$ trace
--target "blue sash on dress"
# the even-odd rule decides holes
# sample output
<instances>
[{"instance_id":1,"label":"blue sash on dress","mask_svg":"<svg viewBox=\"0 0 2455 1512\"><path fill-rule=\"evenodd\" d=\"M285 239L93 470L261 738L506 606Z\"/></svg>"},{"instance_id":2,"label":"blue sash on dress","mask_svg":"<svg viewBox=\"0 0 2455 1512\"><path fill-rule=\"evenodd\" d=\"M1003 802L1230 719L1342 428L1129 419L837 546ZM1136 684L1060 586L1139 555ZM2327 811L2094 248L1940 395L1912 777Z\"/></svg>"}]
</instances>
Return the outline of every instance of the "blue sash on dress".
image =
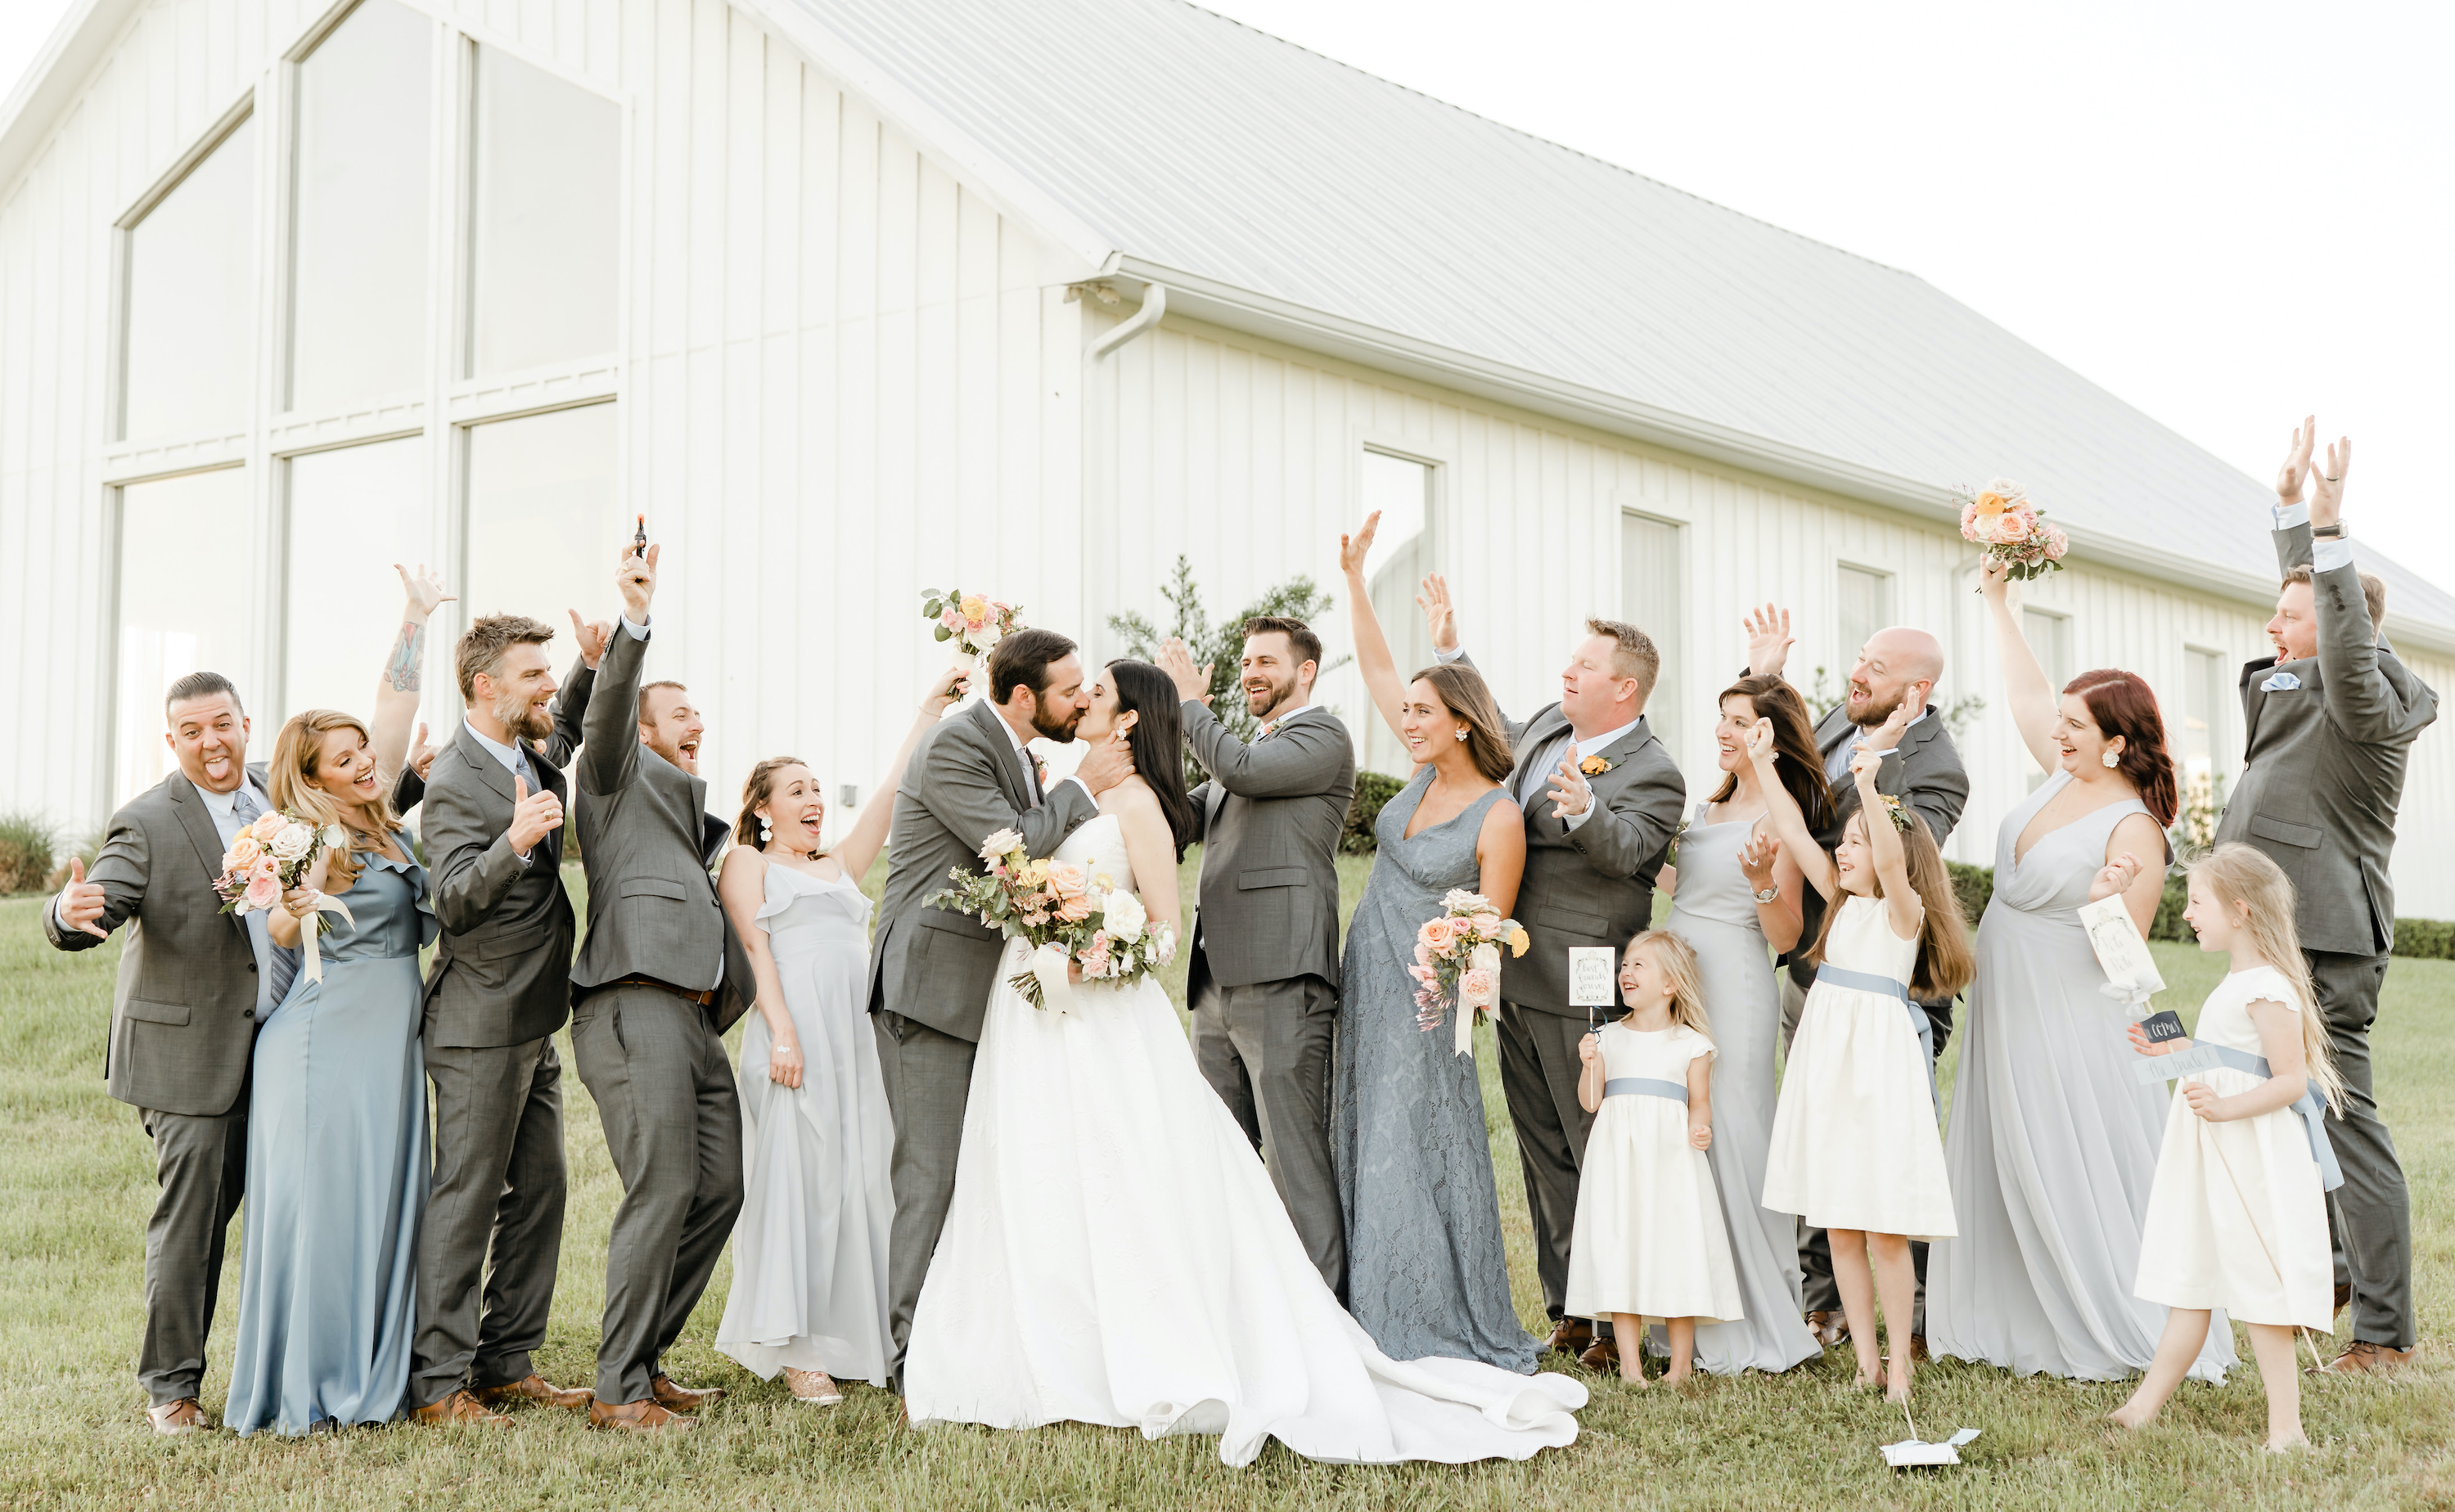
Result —
<instances>
[{"instance_id":1,"label":"blue sash on dress","mask_svg":"<svg viewBox=\"0 0 2455 1512\"><path fill-rule=\"evenodd\" d=\"M1928 1022L1924 1013L1911 998L1907 985L1893 978L1824 964L1816 968L1816 980L1839 987L1897 998L1911 1014L1914 1026L1923 1030Z\"/></svg>"},{"instance_id":2,"label":"blue sash on dress","mask_svg":"<svg viewBox=\"0 0 2455 1512\"><path fill-rule=\"evenodd\" d=\"M2290 1106L2302 1119L2312 1155L2322 1176L2323 1191L2332 1191L2343 1184L2343 1177L2323 1127L2326 1106L2315 1081L2305 1080L2305 1093ZM2195 1040L2192 1048L2208 1053L2226 1067L2265 1079L2273 1077L2269 1062L2263 1058L2206 1040Z\"/></svg>"},{"instance_id":3,"label":"blue sash on dress","mask_svg":"<svg viewBox=\"0 0 2455 1512\"><path fill-rule=\"evenodd\" d=\"M1647 1078L1620 1078L1606 1079L1603 1088L1604 1098L1625 1095L1657 1097L1686 1104L1689 1099L1688 1090L1683 1084L1666 1079Z\"/></svg>"}]
</instances>

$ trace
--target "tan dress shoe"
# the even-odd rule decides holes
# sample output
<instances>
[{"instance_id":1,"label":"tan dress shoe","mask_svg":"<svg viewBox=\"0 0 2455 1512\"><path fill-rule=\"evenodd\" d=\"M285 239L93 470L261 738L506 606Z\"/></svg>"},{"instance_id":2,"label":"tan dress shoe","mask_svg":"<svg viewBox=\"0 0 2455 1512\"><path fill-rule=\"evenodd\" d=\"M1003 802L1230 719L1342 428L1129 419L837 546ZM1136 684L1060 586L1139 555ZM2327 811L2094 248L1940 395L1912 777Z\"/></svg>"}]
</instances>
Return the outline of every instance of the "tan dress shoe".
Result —
<instances>
[{"instance_id":1,"label":"tan dress shoe","mask_svg":"<svg viewBox=\"0 0 2455 1512\"><path fill-rule=\"evenodd\" d=\"M482 1425L508 1425L512 1420L501 1414L491 1411L465 1388L457 1390L435 1402L412 1410L409 1416L412 1421L427 1426L459 1422Z\"/></svg>"},{"instance_id":2,"label":"tan dress shoe","mask_svg":"<svg viewBox=\"0 0 2455 1512\"><path fill-rule=\"evenodd\" d=\"M195 1398L187 1398L149 1408L148 1421L156 1435L176 1437L209 1429L212 1425Z\"/></svg>"},{"instance_id":3,"label":"tan dress shoe","mask_svg":"<svg viewBox=\"0 0 2455 1512\"><path fill-rule=\"evenodd\" d=\"M661 1372L653 1376L650 1384L652 1400L669 1412L693 1413L715 1404L723 1399L724 1393L720 1388L698 1389L683 1387Z\"/></svg>"},{"instance_id":4,"label":"tan dress shoe","mask_svg":"<svg viewBox=\"0 0 2455 1512\"><path fill-rule=\"evenodd\" d=\"M651 1398L624 1404L608 1404L592 1397L588 1411L588 1425L594 1429L647 1434L687 1430L697 1426L697 1420L684 1414L669 1411Z\"/></svg>"},{"instance_id":5,"label":"tan dress shoe","mask_svg":"<svg viewBox=\"0 0 2455 1512\"><path fill-rule=\"evenodd\" d=\"M577 1411L585 1410L594 1398L590 1390L559 1388L533 1373L519 1381L477 1389L473 1393L477 1401L489 1407L504 1407L528 1403L558 1407Z\"/></svg>"},{"instance_id":6,"label":"tan dress shoe","mask_svg":"<svg viewBox=\"0 0 2455 1512\"><path fill-rule=\"evenodd\" d=\"M2309 1373L2323 1373L2336 1375L2355 1375L2382 1373L2412 1361L2416 1350L2395 1348L2364 1341L2355 1341L2324 1367L2314 1367Z\"/></svg>"},{"instance_id":7,"label":"tan dress shoe","mask_svg":"<svg viewBox=\"0 0 2455 1512\"><path fill-rule=\"evenodd\" d=\"M1850 1340L1850 1331L1845 1315L1837 1311L1815 1310L1804 1314L1804 1320L1820 1347L1828 1349Z\"/></svg>"},{"instance_id":8,"label":"tan dress shoe","mask_svg":"<svg viewBox=\"0 0 2455 1512\"><path fill-rule=\"evenodd\" d=\"M821 1370L787 1368L783 1372L788 1387L796 1401L821 1405L840 1404L843 1399L840 1390L827 1373Z\"/></svg>"},{"instance_id":9,"label":"tan dress shoe","mask_svg":"<svg viewBox=\"0 0 2455 1512\"><path fill-rule=\"evenodd\" d=\"M1579 1364L1588 1369L1597 1371L1615 1371L1619 1368L1620 1359L1615 1338L1598 1338L1579 1356Z\"/></svg>"},{"instance_id":10,"label":"tan dress shoe","mask_svg":"<svg viewBox=\"0 0 2455 1512\"><path fill-rule=\"evenodd\" d=\"M1579 1356L1593 1343L1595 1336L1592 1323L1585 1320L1562 1317L1543 1347L1548 1351L1562 1353L1574 1357Z\"/></svg>"}]
</instances>

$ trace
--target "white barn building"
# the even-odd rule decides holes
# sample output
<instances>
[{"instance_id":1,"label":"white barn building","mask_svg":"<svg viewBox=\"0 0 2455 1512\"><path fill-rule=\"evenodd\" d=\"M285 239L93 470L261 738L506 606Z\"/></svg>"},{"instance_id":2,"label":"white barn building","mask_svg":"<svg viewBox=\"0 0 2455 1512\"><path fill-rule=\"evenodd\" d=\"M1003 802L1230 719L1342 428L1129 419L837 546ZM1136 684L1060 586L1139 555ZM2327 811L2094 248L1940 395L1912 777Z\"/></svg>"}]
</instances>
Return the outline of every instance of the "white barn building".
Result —
<instances>
[{"instance_id":1,"label":"white barn building","mask_svg":"<svg viewBox=\"0 0 2455 1512\"><path fill-rule=\"evenodd\" d=\"M1472 115L1173 0L83 0L0 113L0 691L21 732L0 756L0 803L87 828L161 770L161 687L197 665L228 671L248 694L261 756L281 716L313 705L362 706L394 621L393 560L439 562L462 597L437 620L447 644L467 612L609 613L611 564L637 511L670 552L653 674L686 678L711 721L704 765L720 806L757 756L795 751L864 796L938 650L918 616L918 590L960 579L1108 653L1110 611L1159 613L1158 588L1182 552L1218 612L1299 571L1335 591L1334 536L1373 505L1390 510L1389 612L1411 622L1410 574L1436 564L1452 578L1469 639L1511 709L1543 702L1578 620L1604 612L1648 626L1667 653L1654 716L1698 790L1711 779L1710 696L1741 663L1740 607L1771 598L1797 612L1800 680L1892 620L1935 628L1951 653L1943 691L1991 699L1963 740L1976 789L1953 854L1978 861L2035 773L2011 730L1949 487L2000 474L2023 479L2074 538L2071 569L2031 590L2024 612L2053 673L2129 666L2156 685L2187 767L2221 781L2240 761L2235 669L2257 654L2275 588L2262 481L2243 475L1919 280ZM2403 913L2455 917L2455 852L2416 841L2455 817L2455 738L2418 746L2395 868ZM2363 536L2362 560L2391 582L2390 634L2425 679L2455 690L2455 603ZM429 655L434 723L457 716L443 646ZM1350 672L1326 689L1362 733L1367 705Z\"/></svg>"}]
</instances>

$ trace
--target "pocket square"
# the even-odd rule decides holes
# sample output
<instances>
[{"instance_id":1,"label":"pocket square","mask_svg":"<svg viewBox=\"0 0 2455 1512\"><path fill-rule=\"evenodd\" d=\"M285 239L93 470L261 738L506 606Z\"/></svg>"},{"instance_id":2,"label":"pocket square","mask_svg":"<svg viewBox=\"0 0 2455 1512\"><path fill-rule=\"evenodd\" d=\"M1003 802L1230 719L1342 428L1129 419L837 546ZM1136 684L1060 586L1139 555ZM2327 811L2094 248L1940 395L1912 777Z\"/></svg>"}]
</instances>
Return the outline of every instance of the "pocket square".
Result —
<instances>
[{"instance_id":1,"label":"pocket square","mask_svg":"<svg viewBox=\"0 0 2455 1512\"><path fill-rule=\"evenodd\" d=\"M2303 687L2298 675L2287 672L2277 672L2260 684L2260 692L2296 691Z\"/></svg>"}]
</instances>

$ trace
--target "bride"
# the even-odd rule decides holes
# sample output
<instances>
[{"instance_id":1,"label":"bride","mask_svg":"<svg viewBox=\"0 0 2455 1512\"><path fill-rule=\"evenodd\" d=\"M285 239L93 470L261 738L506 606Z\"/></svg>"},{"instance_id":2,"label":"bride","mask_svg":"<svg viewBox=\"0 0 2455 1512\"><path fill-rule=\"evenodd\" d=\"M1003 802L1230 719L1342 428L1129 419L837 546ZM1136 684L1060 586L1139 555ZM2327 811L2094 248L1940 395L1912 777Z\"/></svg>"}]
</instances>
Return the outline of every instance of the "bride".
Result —
<instances>
[{"instance_id":1,"label":"bride","mask_svg":"<svg viewBox=\"0 0 2455 1512\"><path fill-rule=\"evenodd\" d=\"M1199 1072L1177 1013L1158 981L1074 989L1069 1005L1037 1010L1004 984L1027 954L1010 941L987 1006L964 1125L954 1197L916 1311L903 1379L910 1420L1022 1428L1060 1421L1219 1436L1223 1462L1248 1464L1272 1436L1307 1459L1342 1462L1522 1459L1574 1440L1586 1388L1563 1375L1523 1376L1454 1358L1396 1362L1382 1355L1321 1280L1251 1145ZM1175 873L1193 817L1182 779L1180 713L1172 681L1153 665L1122 659L1105 669L1076 736L1088 741L1127 731L1137 775L1100 796L1101 816L1076 830L1056 856L1141 893L1151 919L1185 928Z\"/></svg>"}]
</instances>

